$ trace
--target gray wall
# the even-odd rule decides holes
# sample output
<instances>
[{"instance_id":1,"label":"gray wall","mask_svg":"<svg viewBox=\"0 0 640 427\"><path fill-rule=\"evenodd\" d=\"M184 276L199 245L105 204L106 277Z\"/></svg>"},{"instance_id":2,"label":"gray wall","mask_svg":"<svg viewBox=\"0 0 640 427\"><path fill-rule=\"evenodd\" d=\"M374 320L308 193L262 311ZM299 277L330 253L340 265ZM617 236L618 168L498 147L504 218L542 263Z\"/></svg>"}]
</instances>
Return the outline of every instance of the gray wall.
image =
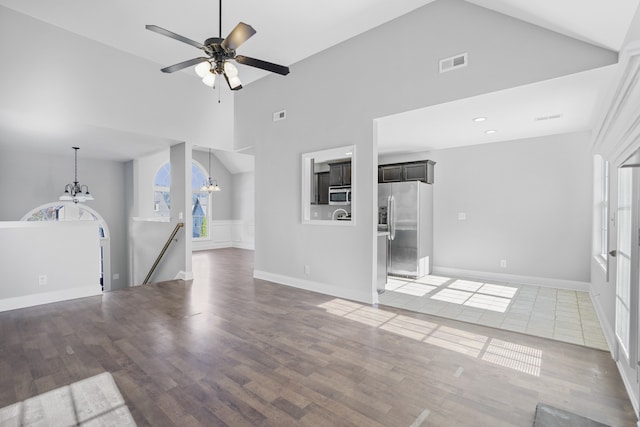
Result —
<instances>
[{"instance_id":1,"label":"gray wall","mask_svg":"<svg viewBox=\"0 0 640 427\"><path fill-rule=\"evenodd\" d=\"M373 119L392 114L525 84L615 63L617 54L458 0L437 1L292 66L288 77L270 76L251 84L236 95L236 148L254 146L256 155L256 270L278 275L290 283L308 280L318 284L329 284L341 294L368 300L372 299L374 243L377 150L374 146ZM359 208L355 218L357 226L339 227L302 225L300 216L301 172L301 153L354 144L357 149L357 169L355 176L359 191L353 196ZM438 60L461 52L469 52L469 66L454 72L438 74ZM287 108L287 119L273 124L272 112ZM311 275L304 276L303 265L310 265Z\"/></svg>"},{"instance_id":2,"label":"gray wall","mask_svg":"<svg viewBox=\"0 0 640 427\"><path fill-rule=\"evenodd\" d=\"M0 50L3 56L2 78L0 82L0 119L4 118L4 112L10 112L9 119L22 116L44 122L54 132L59 127L72 127L77 124L123 130L142 135L155 136L209 146L213 139L211 129L215 129L215 141L219 143L218 147L229 149L233 138L233 96L227 91L222 91L223 103L218 103L217 98L192 76L185 73L164 74L160 72L161 65L131 55L0 6ZM41 45L45 43L56 48L38 50L35 59L33 50L24 47ZM35 60L40 64L45 64L46 72L41 66L24 67Z\"/></svg>"},{"instance_id":3,"label":"gray wall","mask_svg":"<svg viewBox=\"0 0 640 427\"><path fill-rule=\"evenodd\" d=\"M233 189L231 201L231 218L235 220L241 220L251 222L255 221L255 173L252 172L232 174L232 187Z\"/></svg>"},{"instance_id":4,"label":"gray wall","mask_svg":"<svg viewBox=\"0 0 640 427\"><path fill-rule=\"evenodd\" d=\"M429 159L436 161L434 192L434 267L523 276L589 282L590 278L590 252L592 185L592 158L589 152L590 132L583 132L464 147L402 156L381 156L380 163ZM458 213L466 213L466 220L458 220ZM507 268L500 268L500 262L507 259Z\"/></svg>"},{"instance_id":5,"label":"gray wall","mask_svg":"<svg viewBox=\"0 0 640 427\"><path fill-rule=\"evenodd\" d=\"M45 203L57 201L66 184L72 182L74 177L74 155L71 146L65 156L57 156L28 151L20 151L1 149L0 154L0 194L5 199L0 205L0 221L16 221L31 210ZM99 213L107 223L111 234L111 273L120 275L120 279L112 280L112 290L128 286L129 269L127 251L127 222L125 202L132 188L125 185L125 162L83 158L81 148L78 154L78 178L81 184L88 185L96 200L85 203Z\"/></svg>"}]
</instances>

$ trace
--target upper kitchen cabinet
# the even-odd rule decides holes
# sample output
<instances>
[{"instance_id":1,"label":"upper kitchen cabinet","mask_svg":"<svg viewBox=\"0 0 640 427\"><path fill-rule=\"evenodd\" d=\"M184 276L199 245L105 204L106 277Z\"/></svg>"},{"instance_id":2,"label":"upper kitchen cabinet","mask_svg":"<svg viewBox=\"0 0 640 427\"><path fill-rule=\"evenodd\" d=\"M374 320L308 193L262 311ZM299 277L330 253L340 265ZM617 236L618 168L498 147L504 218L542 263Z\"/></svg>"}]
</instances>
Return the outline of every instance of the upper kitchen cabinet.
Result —
<instances>
[{"instance_id":1,"label":"upper kitchen cabinet","mask_svg":"<svg viewBox=\"0 0 640 427\"><path fill-rule=\"evenodd\" d=\"M336 163L330 164L329 186L351 186L351 162L342 162L340 163Z\"/></svg>"},{"instance_id":2,"label":"upper kitchen cabinet","mask_svg":"<svg viewBox=\"0 0 640 427\"><path fill-rule=\"evenodd\" d=\"M357 180L351 178L356 176L356 148L353 144L314 152L305 153L301 154L302 168L302 206L302 224L338 226L355 226L357 217L356 210L356 200L350 197L354 194ZM330 186L339 188L329 189Z\"/></svg>"},{"instance_id":3,"label":"upper kitchen cabinet","mask_svg":"<svg viewBox=\"0 0 640 427\"><path fill-rule=\"evenodd\" d=\"M434 184L434 169L436 162L429 160L383 165L379 166L378 175L378 182L382 183L408 181L421 181L430 184Z\"/></svg>"},{"instance_id":4,"label":"upper kitchen cabinet","mask_svg":"<svg viewBox=\"0 0 640 427\"><path fill-rule=\"evenodd\" d=\"M389 165L379 166L378 181L380 183L398 182L402 181L403 172L402 171L403 169L402 164L397 164L395 165Z\"/></svg>"},{"instance_id":5,"label":"upper kitchen cabinet","mask_svg":"<svg viewBox=\"0 0 640 427\"><path fill-rule=\"evenodd\" d=\"M316 179L315 188L316 192L315 196L315 200L316 204L321 205L329 205L329 184L330 172L321 172L315 174L315 181Z\"/></svg>"}]
</instances>

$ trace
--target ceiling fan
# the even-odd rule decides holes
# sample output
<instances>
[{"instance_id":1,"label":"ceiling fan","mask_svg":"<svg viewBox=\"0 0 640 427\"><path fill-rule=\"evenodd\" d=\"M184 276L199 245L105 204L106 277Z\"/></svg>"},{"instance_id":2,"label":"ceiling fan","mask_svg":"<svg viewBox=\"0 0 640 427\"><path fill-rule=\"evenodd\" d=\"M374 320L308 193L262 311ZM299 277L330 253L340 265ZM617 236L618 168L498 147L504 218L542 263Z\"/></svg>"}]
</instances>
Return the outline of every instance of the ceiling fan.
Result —
<instances>
[{"instance_id":1,"label":"ceiling fan","mask_svg":"<svg viewBox=\"0 0 640 427\"><path fill-rule=\"evenodd\" d=\"M200 43L155 25L145 25L146 29L190 45L202 50L208 56L195 58L160 69L165 73L171 73L197 64L195 71L202 79L204 84L210 87L214 87L217 74L224 77L231 90L240 90L242 86L237 69L230 61L235 61L241 64L251 66L282 75L286 75L290 72L288 67L249 57L236 54L236 49L257 32L249 25L240 21L226 38L222 39L222 0L219 0L219 36L206 39L204 43Z\"/></svg>"}]
</instances>

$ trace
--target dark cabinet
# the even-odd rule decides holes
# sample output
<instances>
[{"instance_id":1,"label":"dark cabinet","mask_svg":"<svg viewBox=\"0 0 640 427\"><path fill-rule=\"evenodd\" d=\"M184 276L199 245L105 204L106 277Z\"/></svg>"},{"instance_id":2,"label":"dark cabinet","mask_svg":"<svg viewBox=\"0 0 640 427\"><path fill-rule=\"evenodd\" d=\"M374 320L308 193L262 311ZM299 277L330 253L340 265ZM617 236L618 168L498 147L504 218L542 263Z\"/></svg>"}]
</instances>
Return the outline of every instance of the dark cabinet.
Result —
<instances>
[{"instance_id":1,"label":"dark cabinet","mask_svg":"<svg viewBox=\"0 0 640 427\"><path fill-rule=\"evenodd\" d=\"M340 163L330 164L329 181L329 186L347 186L351 185L351 162L344 162Z\"/></svg>"},{"instance_id":2,"label":"dark cabinet","mask_svg":"<svg viewBox=\"0 0 640 427\"><path fill-rule=\"evenodd\" d=\"M329 201L329 172L323 172L319 173L316 173L316 178L317 182L316 189L316 203L320 205L328 205Z\"/></svg>"},{"instance_id":3,"label":"dark cabinet","mask_svg":"<svg viewBox=\"0 0 640 427\"><path fill-rule=\"evenodd\" d=\"M434 184L434 170L435 162L430 160L425 160L423 161L410 162L384 165L379 166L378 175L378 182L381 183L408 181L414 181L416 180L431 184Z\"/></svg>"},{"instance_id":4,"label":"dark cabinet","mask_svg":"<svg viewBox=\"0 0 640 427\"><path fill-rule=\"evenodd\" d=\"M402 181L403 175L403 169L402 165L386 165L379 167L379 182L383 183L394 182L398 182Z\"/></svg>"}]
</instances>

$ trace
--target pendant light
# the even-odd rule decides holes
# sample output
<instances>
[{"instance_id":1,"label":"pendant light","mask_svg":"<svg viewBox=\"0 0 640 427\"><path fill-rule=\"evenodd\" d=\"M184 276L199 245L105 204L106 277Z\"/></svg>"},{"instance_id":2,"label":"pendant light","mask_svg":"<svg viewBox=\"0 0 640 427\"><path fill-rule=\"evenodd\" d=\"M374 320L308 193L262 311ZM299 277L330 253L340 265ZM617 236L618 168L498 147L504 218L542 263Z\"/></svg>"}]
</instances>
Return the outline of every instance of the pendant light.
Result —
<instances>
[{"instance_id":1,"label":"pendant light","mask_svg":"<svg viewBox=\"0 0 640 427\"><path fill-rule=\"evenodd\" d=\"M221 191L221 188L218 186L217 181L212 179L210 175L211 175L211 148L209 148L209 166L208 170L209 176L207 182L204 183L200 190L209 192L209 193Z\"/></svg>"},{"instance_id":2,"label":"pendant light","mask_svg":"<svg viewBox=\"0 0 640 427\"><path fill-rule=\"evenodd\" d=\"M59 198L59 200L64 201L72 201L75 203L88 201L95 200L89 191L89 190L87 185L80 185L77 176L77 153L80 147L72 147L75 151L74 150L75 158L75 174L73 183L65 185L64 192Z\"/></svg>"}]
</instances>

